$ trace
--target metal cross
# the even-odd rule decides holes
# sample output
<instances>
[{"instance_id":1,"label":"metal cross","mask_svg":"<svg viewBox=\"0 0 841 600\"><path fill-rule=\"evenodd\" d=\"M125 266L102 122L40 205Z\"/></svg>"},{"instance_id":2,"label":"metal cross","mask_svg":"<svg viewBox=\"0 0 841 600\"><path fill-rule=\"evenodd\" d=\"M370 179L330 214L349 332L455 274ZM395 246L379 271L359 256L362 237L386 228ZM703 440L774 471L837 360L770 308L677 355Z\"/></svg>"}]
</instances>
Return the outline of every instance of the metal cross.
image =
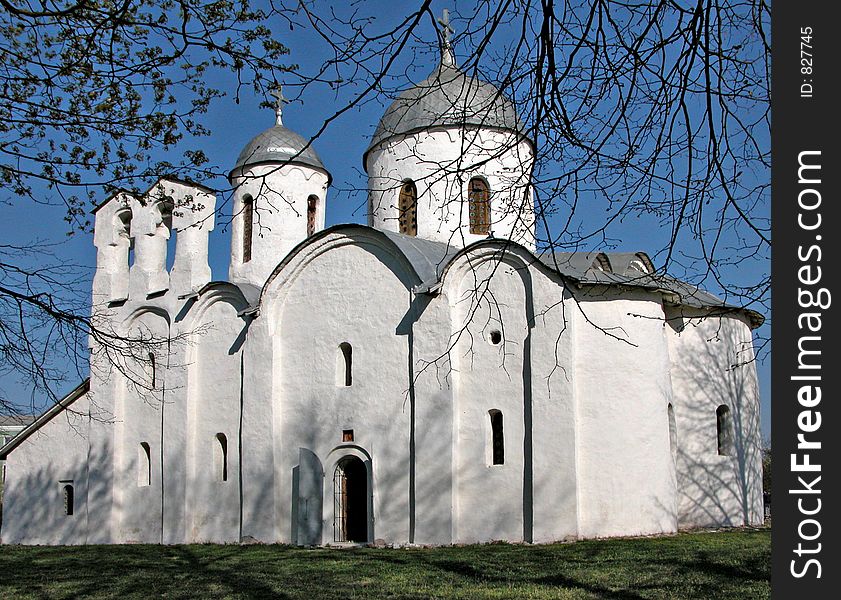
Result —
<instances>
[{"instance_id":1,"label":"metal cross","mask_svg":"<svg viewBox=\"0 0 841 600\"><path fill-rule=\"evenodd\" d=\"M455 33L450 25L449 16L449 10L444 8L442 18L437 19L437 21L441 26L442 43L441 46L441 59L442 65L450 66L454 66L455 60L450 39L450 35Z\"/></svg>"},{"instance_id":2,"label":"metal cross","mask_svg":"<svg viewBox=\"0 0 841 600\"><path fill-rule=\"evenodd\" d=\"M444 43L448 47L450 43L450 35L455 33L450 25L449 16L449 10L444 7L442 17L436 20L441 26L441 31Z\"/></svg>"},{"instance_id":3,"label":"metal cross","mask_svg":"<svg viewBox=\"0 0 841 600\"><path fill-rule=\"evenodd\" d=\"M290 101L282 95L282 85L278 85L275 89L271 91L271 95L276 99L276 121L277 125L282 125L282 115L283 105Z\"/></svg>"}]
</instances>

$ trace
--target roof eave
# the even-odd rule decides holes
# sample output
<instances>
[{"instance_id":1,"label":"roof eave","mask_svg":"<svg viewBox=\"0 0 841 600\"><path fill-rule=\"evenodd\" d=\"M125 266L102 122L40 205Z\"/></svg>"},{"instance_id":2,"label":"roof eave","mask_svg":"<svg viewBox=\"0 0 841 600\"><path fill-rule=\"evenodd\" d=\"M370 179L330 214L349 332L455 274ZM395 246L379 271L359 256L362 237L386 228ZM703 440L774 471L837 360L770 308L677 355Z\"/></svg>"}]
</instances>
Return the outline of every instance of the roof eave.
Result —
<instances>
[{"instance_id":1,"label":"roof eave","mask_svg":"<svg viewBox=\"0 0 841 600\"><path fill-rule=\"evenodd\" d=\"M79 398L90 390L90 378L86 378L75 388L36 419L29 425L21 431L0 449L0 460L5 460L9 453L16 449L20 444L50 421L58 414L71 405Z\"/></svg>"}]
</instances>

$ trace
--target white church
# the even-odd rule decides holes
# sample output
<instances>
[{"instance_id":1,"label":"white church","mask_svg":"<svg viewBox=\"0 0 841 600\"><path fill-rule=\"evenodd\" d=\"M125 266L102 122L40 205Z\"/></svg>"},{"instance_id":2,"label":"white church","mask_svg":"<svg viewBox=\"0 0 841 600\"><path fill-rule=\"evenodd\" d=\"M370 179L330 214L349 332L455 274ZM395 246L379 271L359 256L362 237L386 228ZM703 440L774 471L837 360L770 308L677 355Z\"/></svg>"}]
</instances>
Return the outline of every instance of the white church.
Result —
<instances>
[{"instance_id":1,"label":"white church","mask_svg":"<svg viewBox=\"0 0 841 600\"><path fill-rule=\"evenodd\" d=\"M384 113L363 159L369 182L369 223L324 227L331 175L307 140L282 125L280 97L276 123L245 146L230 173L234 199L229 281L211 281L207 238L214 225L216 198L210 188L165 178L141 196L118 192L95 208L96 273L92 292L92 313L101 333L91 337L91 377L0 449L7 466L0 536L5 544L71 544L130 543L448 544L500 541L537 543L597 537L668 533L691 527L759 524L762 520L759 400L751 333L762 317L658 272L646 253L557 253L537 248L530 176L536 148L511 104L498 89L459 70L445 35L440 63L426 80L403 92ZM135 340L131 356L119 348L123 339Z\"/></svg>"}]
</instances>

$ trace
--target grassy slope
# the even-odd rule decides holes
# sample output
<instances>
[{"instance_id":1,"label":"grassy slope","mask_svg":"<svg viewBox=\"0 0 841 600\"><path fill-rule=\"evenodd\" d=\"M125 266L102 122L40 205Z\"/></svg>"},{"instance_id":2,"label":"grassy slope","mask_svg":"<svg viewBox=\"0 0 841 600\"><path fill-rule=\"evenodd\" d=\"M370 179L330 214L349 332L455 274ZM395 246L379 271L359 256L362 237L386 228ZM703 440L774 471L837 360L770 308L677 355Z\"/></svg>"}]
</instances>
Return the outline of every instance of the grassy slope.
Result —
<instances>
[{"instance_id":1,"label":"grassy slope","mask_svg":"<svg viewBox=\"0 0 841 600\"><path fill-rule=\"evenodd\" d=\"M401 549L306 550L282 546L174 546L0 547L0 598L136 597L201 598L595 598L629 599L642 598L766 598L770 596L770 529L682 534L670 537L590 541L542 546L498 544L460 547Z\"/></svg>"}]
</instances>

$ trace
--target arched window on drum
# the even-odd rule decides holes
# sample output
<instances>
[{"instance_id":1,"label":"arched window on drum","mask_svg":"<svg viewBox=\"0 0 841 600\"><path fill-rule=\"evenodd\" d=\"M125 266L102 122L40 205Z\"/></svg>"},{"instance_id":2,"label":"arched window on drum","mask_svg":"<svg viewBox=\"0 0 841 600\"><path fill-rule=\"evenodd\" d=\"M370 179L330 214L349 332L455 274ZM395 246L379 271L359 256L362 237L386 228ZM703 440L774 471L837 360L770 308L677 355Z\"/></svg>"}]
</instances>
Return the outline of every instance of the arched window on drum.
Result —
<instances>
[{"instance_id":1,"label":"arched window on drum","mask_svg":"<svg viewBox=\"0 0 841 600\"><path fill-rule=\"evenodd\" d=\"M490 192L489 187L486 181L479 177L475 177L470 180L468 187L470 234L488 235L490 231L491 218L490 203Z\"/></svg>"},{"instance_id":2,"label":"arched window on drum","mask_svg":"<svg viewBox=\"0 0 841 600\"><path fill-rule=\"evenodd\" d=\"M399 196L398 208L399 212L398 219L400 233L411 236L417 236L417 188L415 184L412 180L405 180L402 185Z\"/></svg>"}]
</instances>

